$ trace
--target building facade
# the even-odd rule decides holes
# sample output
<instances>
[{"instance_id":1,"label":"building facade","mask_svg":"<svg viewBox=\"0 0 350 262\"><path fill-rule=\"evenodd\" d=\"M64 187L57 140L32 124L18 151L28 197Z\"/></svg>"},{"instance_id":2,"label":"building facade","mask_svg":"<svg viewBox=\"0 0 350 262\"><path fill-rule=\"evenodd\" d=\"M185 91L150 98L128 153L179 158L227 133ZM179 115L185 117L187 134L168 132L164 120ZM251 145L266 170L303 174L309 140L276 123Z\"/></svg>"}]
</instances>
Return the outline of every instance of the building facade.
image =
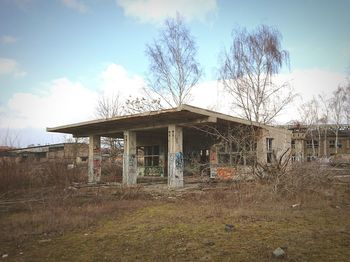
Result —
<instances>
[{"instance_id":1,"label":"building facade","mask_svg":"<svg viewBox=\"0 0 350 262\"><path fill-rule=\"evenodd\" d=\"M123 183L127 185L136 185L138 176L162 176L167 177L169 187L182 187L184 183L184 174L188 171L188 167L195 162L201 166L207 166L212 177L219 175L225 168L240 165L249 165L253 161L258 161L262 163L267 163L272 160L272 155L280 156L291 147L291 131L284 129L260 124L212 111L187 105L182 105L175 108L91 121L51 128L47 128L47 131L71 134L76 137L89 137L88 182L93 183L100 182L102 160L101 155L101 137L109 137L123 139Z\"/></svg>"},{"instance_id":2,"label":"building facade","mask_svg":"<svg viewBox=\"0 0 350 262\"><path fill-rule=\"evenodd\" d=\"M301 162L306 161L311 161L317 159L334 157L338 155L350 155L350 126L344 125L337 127L333 125L324 125L308 127L301 125L291 125L286 128L292 131L292 138L291 142L292 154L292 160Z\"/></svg>"},{"instance_id":3,"label":"building facade","mask_svg":"<svg viewBox=\"0 0 350 262\"><path fill-rule=\"evenodd\" d=\"M41 145L23 148L19 148L7 150L2 152L1 156L14 159L18 162L31 161L36 162L59 161L57 160L65 161L72 164L77 163L87 162L88 158L88 145L83 143L58 143L60 144Z\"/></svg>"}]
</instances>

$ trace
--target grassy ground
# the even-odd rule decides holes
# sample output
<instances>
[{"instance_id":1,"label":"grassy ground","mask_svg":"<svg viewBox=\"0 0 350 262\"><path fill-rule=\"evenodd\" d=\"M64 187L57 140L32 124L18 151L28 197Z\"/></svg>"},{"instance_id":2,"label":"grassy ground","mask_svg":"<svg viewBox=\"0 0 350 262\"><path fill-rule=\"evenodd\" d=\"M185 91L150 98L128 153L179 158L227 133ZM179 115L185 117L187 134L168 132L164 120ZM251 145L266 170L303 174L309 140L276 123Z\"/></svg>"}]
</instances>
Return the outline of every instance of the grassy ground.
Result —
<instances>
[{"instance_id":1,"label":"grassy ground","mask_svg":"<svg viewBox=\"0 0 350 262\"><path fill-rule=\"evenodd\" d=\"M349 261L350 253L350 194L348 184L342 183L302 192L293 197L282 194L272 193L271 186L258 183L201 185L188 190L170 192L139 187L132 189L125 189L117 187L62 190L45 189L8 196L2 201L0 217L0 254L8 254L4 261L272 261L272 251L281 246L286 252L285 261ZM231 224L235 227L232 232L225 232L225 224ZM292 204L301 204L293 208Z\"/></svg>"}]
</instances>

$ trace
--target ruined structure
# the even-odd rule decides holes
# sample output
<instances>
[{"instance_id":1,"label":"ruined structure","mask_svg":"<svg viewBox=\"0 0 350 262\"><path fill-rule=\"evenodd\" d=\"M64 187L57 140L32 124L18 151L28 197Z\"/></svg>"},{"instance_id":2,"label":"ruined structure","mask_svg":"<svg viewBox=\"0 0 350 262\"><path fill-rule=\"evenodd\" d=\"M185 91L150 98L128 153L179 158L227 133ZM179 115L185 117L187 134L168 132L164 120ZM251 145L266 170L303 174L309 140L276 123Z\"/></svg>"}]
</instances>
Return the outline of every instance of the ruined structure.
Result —
<instances>
[{"instance_id":1,"label":"ruined structure","mask_svg":"<svg viewBox=\"0 0 350 262\"><path fill-rule=\"evenodd\" d=\"M37 162L56 161L60 160L65 161L72 164L77 163L86 162L88 158L88 145L83 143L58 143L60 144L42 145L34 146L22 148L9 149L0 153L0 156L3 157L15 159L17 162L32 161Z\"/></svg>"},{"instance_id":2,"label":"ruined structure","mask_svg":"<svg viewBox=\"0 0 350 262\"><path fill-rule=\"evenodd\" d=\"M92 183L99 182L101 175L101 137L111 137L123 139L124 152L123 159L123 183L127 185L136 185L138 176L163 176L168 178L168 186L172 188L184 186L184 175L187 171L186 167L191 165L195 159L201 167L207 166L211 176L215 177L219 173L227 173L229 169L237 165L250 165L252 160L264 163L272 160L272 154L279 155L290 147L291 137L291 132L284 129L263 125L216 112L187 105L183 105L177 108L163 110L90 121L51 128L47 128L47 131L71 134L76 137L89 137L89 156L88 181Z\"/></svg>"},{"instance_id":3,"label":"ruined structure","mask_svg":"<svg viewBox=\"0 0 350 262\"><path fill-rule=\"evenodd\" d=\"M350 155L350 125L342 125L338 126L329 124L327 125L321 125L307 126L298 124L296 125L283 126L292 132L292 139L291 143L292 151L292 160L300 162L307 161L311 161L320 158L328 158L337 155Z\"/></svg>"}]
</instances>

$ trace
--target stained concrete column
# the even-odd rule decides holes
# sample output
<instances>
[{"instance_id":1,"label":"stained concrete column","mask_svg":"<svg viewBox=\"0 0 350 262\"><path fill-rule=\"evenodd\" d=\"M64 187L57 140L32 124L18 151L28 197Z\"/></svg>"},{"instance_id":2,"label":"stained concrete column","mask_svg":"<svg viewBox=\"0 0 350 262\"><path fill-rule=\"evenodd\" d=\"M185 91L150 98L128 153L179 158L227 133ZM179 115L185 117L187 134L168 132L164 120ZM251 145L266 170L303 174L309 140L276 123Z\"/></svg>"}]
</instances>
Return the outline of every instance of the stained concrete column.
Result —
<instances>
[{"instance_id":1,"label":"stained concrete column","mask_svg":"<svg viewBox=\"0 0 350 262\"><path fill-rule=\"evenodd\" d=\"M181 127L174 125L169 125L168 128L168 186L171 188L184 187L183 174L184 165L183 152L183 131Z\"/></svg>"},{"instance_id":2,"label":"stained concrete column","mask_svg":"<svg viewBox=\"0 0 350 262\"><path fill-rule=\"evenodd\" d=\"M101 174L101 143L100 136L89 136L89 151L88 172L88 183L95 183L100 182Z\"/></svg>"},{"instance_id":3,"label":"stained concrete column","mask_svg":"<svg viewBox=\"0 0 350 262\"><path fill-rule=\"evenodd\" d=\"M136 147L136 133L132 131L124 131L124 145L123 166L123 184L128 185L132 185L137 184L137 168Z\"/></svg>"}]
</instances>

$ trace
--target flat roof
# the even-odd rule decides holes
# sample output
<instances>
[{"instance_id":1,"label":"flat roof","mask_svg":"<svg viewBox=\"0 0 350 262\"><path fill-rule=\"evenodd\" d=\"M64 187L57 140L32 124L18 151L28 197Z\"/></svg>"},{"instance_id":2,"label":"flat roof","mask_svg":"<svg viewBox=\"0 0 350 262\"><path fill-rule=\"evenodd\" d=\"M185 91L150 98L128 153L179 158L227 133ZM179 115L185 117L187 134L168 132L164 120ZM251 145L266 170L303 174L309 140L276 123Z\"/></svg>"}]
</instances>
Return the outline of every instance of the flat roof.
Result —
<instances>
[{"instance_id":1,"label":"flat roof","mask_svg":"<svg viewBox=\"0 0 350 262\"><path fill-rule=\"evenodd\" d=\"M6 151L21 151L37 149L43 148L47 148L64 147L66 145L87 145L84 143L80 143L82 142L77 143L73 142L65 142L61 143L50 144L42 145L35 145L26 147L16 148L12 148Z\"/></svg>"},{"instance_id":2,"label":"flat roof","mask_svg":"<svg viewBox=\"0 0 350 262\"><path fill-rule=\"evenodd\" d=\"M179 124L177 125L210 123L217 122L217 119L245 125L251 125L262 128L269 129L277 129L284 133L287 130L265 125L236 117L197 107L184 104L175 108L147 112L136 114L119 116L105 119L99 119L55 127L48 127L46 130L50 132L68 133L78 137L83 136L95 135L108 136L123 137L123 130L140 130L160 128L168 126L170 124Z\"/></svg>"}]
</instances>

